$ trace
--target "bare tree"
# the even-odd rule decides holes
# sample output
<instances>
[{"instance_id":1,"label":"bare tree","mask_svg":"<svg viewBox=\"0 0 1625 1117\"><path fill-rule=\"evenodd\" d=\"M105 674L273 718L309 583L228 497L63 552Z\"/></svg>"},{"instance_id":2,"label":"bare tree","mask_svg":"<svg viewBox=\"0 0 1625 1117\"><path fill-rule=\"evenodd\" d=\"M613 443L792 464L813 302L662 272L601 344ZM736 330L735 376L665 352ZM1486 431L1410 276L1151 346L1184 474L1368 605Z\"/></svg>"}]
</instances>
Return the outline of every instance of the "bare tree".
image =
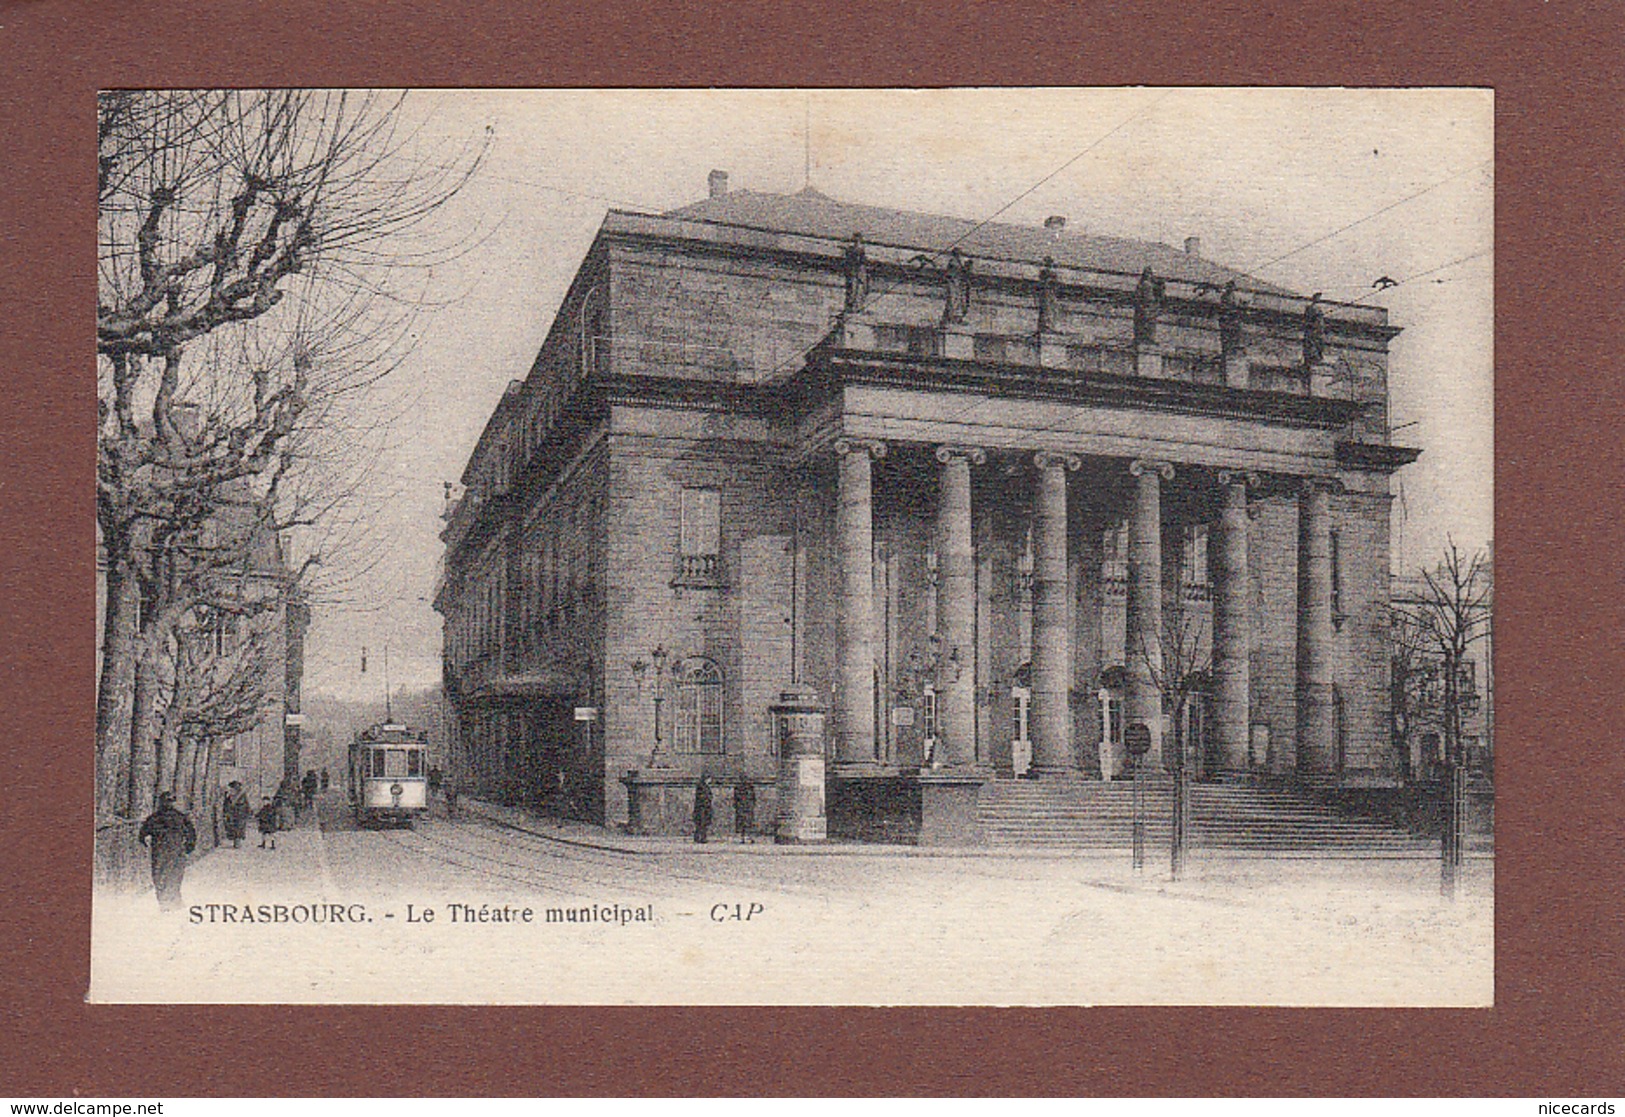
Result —
<instances>
[{"instance_id":1,"label":"bare tree","mask_svg":"<svg viewBox=\"0 0 1625 1117\"><path fill-rule=\"evenodd\" d=\"M1182 874L1191 821L1191 782L1199 772L1203 758L1191 752L1192 743L1184 738L1190 702L1206 689L1212 660L1206 620L1188 610L1184 585L1177 585L1153 649L1149 638L1136 650L1162 700L1163 711L1173 714L1174 740L1171 767L1175 778L1171 846L1171 876L1177 880Z\"/></svg>"},{"instance_id":2,"label":"bare tree","mask_svg":"<svg viewBox=\"0 0 1625 1117\"><path fill-rule=\"evenodd\" d=\"M1415 672L1418 684L1438 673L1438 716L1444 735L1447 764L1459 765L1462 761L1462 722L1465 706L1471 700L1462 688L1471 685L1470 650L1488 635L1493 589L1483 551L1467 558L1451 539L1435 569L1421 571L1418 594L1395 603L1396 625L1395 655L1406 654L1416 659ZM1413 714L1421 710L1426 699L1420 696L1410 710Z\"/></svg>"},{"instance_id":3,"label":"bare tree","mask_svg":"<svg viewBox=\"0 0 1625 1117\"><path fill-rule=\"evenodd\" d=\"M367 458L365 433L379 429L366 394L397 366L414 304L405 271L446 255L424 239L428 219L462 186L479 162L479 151L464 150L445 163L420 154L395 95L308 91L115 92L99 99L98 525L106 573L106 607L97 717L98 817L141 814L160 779L183 769L162 762L160 712L188 709L194 697L175 691L185 672L163 664L188 662L185 633L204 608L250 614L273 611L321 553L313 548L268 598L235 594L257 541L296 529L344 533L345 503L354 498Z\"/></svg>"},{"instance_id":4,"label":"bare tree","mask_svg":"<svg viewBox=\"0 0 1625 1117\"><path fill-rule=\"evenodd\" d=\"M1437 674L1437 665L1432 647L1412 608L1402 601L1392 601L1389 607L1389 631L1391 655L1390 696L1393 744L1402 774L1408 777L1413 775L1411 760L1413 740L1418 729L1430 716L1430 691Z\"/></svg>"}]
</instances>

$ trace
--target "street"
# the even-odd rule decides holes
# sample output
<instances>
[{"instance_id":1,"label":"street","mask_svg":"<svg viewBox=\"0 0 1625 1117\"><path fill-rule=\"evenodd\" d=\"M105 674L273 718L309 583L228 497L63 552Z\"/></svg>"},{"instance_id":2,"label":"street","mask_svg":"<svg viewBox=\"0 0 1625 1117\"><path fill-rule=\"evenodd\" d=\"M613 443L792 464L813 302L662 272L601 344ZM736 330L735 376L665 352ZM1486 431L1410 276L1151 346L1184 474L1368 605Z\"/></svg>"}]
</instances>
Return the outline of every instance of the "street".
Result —
<instances>
[{"instance_id":1,"label":"street","mask_svg":"<svg viewBox=\"0 0 1625 1117\"><path fill-rule=\"evenodd\" d=\"M1123 856L1055 856L848 846L813 849L738 844L730 834L702 848L676 840L617 841L603 830L474 805L453 822L437 815L398 830L357 830L334 791L272 850L260 850L258 835L195 860L185 881L185 910L160 914L152 895L97 895L91 996L94 1001L850 1004L1201 1004L1486 1005L1493 996L1492 862L1470 861L1457 902L1439 899L1437 860L1196 857L1183 881L1169 881L1165 850L1137 878Z\"/></svg>"}]
</instances>

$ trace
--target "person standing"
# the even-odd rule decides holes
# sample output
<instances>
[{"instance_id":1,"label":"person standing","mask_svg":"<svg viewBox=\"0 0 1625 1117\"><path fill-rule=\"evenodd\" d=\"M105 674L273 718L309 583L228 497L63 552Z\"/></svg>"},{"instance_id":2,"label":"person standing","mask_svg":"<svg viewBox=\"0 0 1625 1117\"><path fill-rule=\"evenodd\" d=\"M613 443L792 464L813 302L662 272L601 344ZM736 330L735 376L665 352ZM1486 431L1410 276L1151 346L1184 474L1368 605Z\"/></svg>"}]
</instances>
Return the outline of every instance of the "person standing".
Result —
<instances>
[{"instance_id":1,"label":"person standing","mask_svg":"<svg viewBox=\"0 0 1625 1117\"><path fill-rule=\"evenodd\" d=\"M261 836L260 848L265 849L269 840L269 848L275 850L275 836L279 828L280 812L276 802L270 798L266 798L256 816L257 826Z\"/></svg>"},{"instance_id":2,"label":"person standing","mask_svg":"<svg viewBox=\"0 0 1625 1117\"><path fill-rule=\"evenodd\" d=\"M741 775L735 782L733 798L734 819L736 832L742 842L754 842L756 795L753 781L747 775Z\"/></svg>"},{"instance_id":3,"label":"person standing","mask_svg":"<svg viewBox=\"0 0 1625 1117\"><path fill-rule=\"evenodd\" d=\"M448 820L455 819L457 809L458 787L456 776L450 772L446 772L443 777L443 793L446 810L446 816Z\"/></svg>"},{"instance_id":4,"label":"person standing","mask_svg":"<svg viewBox=\"0 0 1625 1117\"><path fill-rule=\"evenodd\" d=\"M143 821L138 835L140 842L150 850L152 879L160 908L174 911L181 907L181 886L185 871L187 856L195 850L196 832L189 818L174 806L173 792L163 792L159 795L157 809Z\"/></svg>"},{"instance_id":5,"label":"person standing","mask_svg":"<svg viewBox=\"0 0 1625 1117\"><path fill-rule=\"evenodd\" d=\"M315 770L311 769L306 771L302 781L303 803L305 811L308 813L313 806L319 787L319 778Z\"/></svg>"},{"instance_id":6,"label":"person standing","mask_svg":"<svg viewBox=\"0 0 1625 1117\"><path fill-rule=\"evenodd\" d=\"M711 788L706 775L702 772L696 785L693 812L694 842L701 845L707 841L707 833L713 819L713 808Z\"/></svg>"},{"instance_id":7,"label":"person standing","mask_svg":"<svg viewBox=\"0 0 1625 1117\"><path fill-rule=\"evenodd\" d=\"M233 848L240 848L252 810L247 794L240 781L234 780L229 783L221 808L221 816L227 839L231 841Z\"/></svg>"},{"instance_id":8,"label":"person standing","mask_svg":"<svg viewBox=\"0 0 1625 1117\"><path fill-rule=\"evenodd\" d=\"M273 796L272 803L276 812L276 829L291 829L294 822L294 815L297 805L298 792L296 782L291 775L285 775Z\"/></svg>"}]
</instances>

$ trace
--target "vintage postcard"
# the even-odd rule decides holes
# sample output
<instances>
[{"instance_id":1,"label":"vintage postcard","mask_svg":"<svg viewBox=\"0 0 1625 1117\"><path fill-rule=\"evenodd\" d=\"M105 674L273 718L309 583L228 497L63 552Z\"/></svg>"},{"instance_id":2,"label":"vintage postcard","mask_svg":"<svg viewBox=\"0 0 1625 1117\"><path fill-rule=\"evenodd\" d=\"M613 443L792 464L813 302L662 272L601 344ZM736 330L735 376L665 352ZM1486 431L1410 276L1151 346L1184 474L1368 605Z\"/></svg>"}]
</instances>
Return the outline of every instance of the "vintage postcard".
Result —
<instances>
[{"instance_id":1,"label":"vintage postcard","mask_svg":"<svg viewBox=\"0 0 1625 1117\"><path fill-rule=\"evenodd\" d=\"M1489 1006L1494 989L1493 368L1493 95L1484 89L1129 89L879 90L112 90L98 98L98 629L92 1002L587 1004Z\"/></svg>"}]
</instances>

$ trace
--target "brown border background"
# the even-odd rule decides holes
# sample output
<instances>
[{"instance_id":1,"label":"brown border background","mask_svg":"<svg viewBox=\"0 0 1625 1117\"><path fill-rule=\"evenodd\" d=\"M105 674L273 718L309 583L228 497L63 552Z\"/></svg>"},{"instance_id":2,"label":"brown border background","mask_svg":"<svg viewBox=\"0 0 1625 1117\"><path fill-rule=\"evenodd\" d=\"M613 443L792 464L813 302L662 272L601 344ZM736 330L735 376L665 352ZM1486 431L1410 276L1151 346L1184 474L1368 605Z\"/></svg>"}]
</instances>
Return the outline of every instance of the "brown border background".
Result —
<instances>
[{"instance_id":1,"label":"brown border background","mask_svg":"<svg viewBox=\"0 0 1625 1117\"><path fill-rule=\"evenodd\" d=\"M0 841L0 1094L15 1096L716 1093L1597 1095L1625 1093L1625 951L1620 862L1625 856L1625 743L1620 718L1625 430L1618 409L1621 303L1622 16L1620 0L1534 2L1098 3L870 2L827 15L805 0L708 5L592 0L550 4L201 0L147 4L0 0L0 569L0 697L8 776ZM94 90L107 86L402 85L690 85L1297 84L1494 86L1497 96L1497 603L1499 811L1497 1008L1488 1011L627 1009L623 1008L87 1007L93 632L93 486Z\"/></svg>"}]
</instances>

